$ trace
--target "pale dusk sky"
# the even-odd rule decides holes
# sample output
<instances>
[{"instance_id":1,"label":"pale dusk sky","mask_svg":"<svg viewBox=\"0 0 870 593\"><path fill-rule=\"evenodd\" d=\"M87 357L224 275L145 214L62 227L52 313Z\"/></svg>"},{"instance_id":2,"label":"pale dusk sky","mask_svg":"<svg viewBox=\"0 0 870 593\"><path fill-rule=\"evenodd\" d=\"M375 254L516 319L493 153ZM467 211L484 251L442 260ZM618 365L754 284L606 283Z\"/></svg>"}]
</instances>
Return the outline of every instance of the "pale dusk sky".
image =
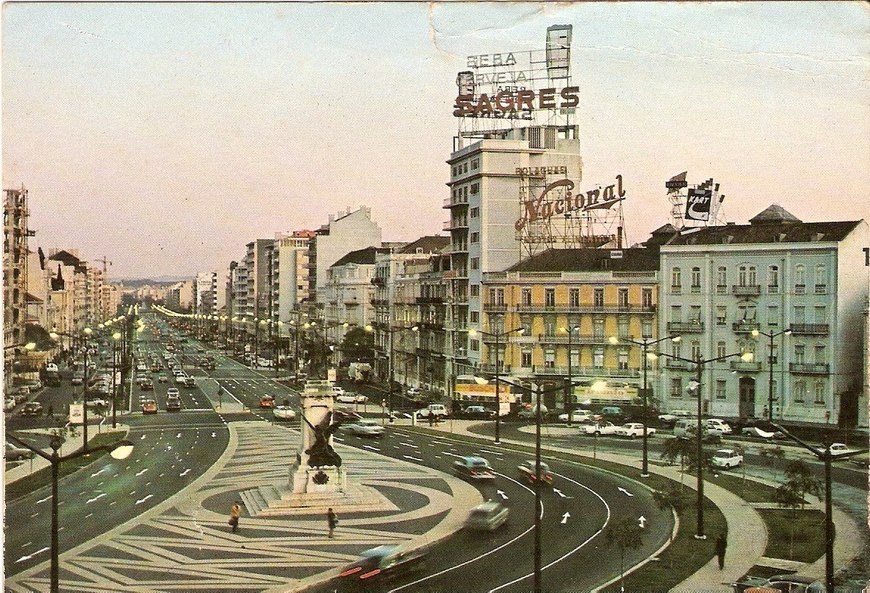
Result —
<instances>
[{"instance_id":1,"label":"pale dusk sky","mask_svg":"<svg viewBox=\"0 0 870 593\"><path fill-rule=\"evenodd\" d=\"M645 240L651 230L670 221L664 181L685 169L692 184L713 176L721 185L726 219L741 223L774 202L806 221L870 219L870 13L865 3L516 3L206 4L99 4L6 2L3 7L2 42L3 185L7 188L25 185L30 192L32 247L76 247L86 260L108 257L111 277L181 276L225 266L243 256L246 242L298 229L318 227L347 206L369 205L387 240L407 240L441 232L449 157L458 121L452 116L456 74L473 54L543 49L548 25L573 24L572 67L574 84L581 89L577 113L585 171L579 189L610 183L617 173L624 178L626 230L631 243Z\"/></svg>"}]
</instances>

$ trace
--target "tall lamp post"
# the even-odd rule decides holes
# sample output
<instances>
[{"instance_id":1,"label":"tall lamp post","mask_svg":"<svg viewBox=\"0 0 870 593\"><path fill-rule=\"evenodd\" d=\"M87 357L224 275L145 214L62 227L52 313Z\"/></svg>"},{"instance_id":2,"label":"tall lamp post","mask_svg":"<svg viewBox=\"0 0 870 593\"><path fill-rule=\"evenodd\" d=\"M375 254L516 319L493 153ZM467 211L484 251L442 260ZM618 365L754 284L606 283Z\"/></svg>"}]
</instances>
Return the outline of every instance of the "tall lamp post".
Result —
<instances>
[{"instance_id":1,"label":"tall lamp post","mask_svg":"<svg viewBox=\"0 0 870 593\"><path fill-rule=\"evenodd\" d=\"M88 432L87 403L87 392L89 380L89 361L90 337L93 331L90 327L85 327L83 331L85 336L82 340L84 344L83 348L84 358L84 371L82 401L83 405L82 418L83 450L88 451ZM57 340L61 335L72 336L62 332L53 331L48 334L53 340Z\"/></svg>"},{"instance_id":2,"label":"tall lamp post","mask_svg":"<svg viewBox=\"0 0 870 593\"><path fill-rule=\"evenodd\" d=\"M699 356L694 359L658 352L657 355L687 362L695 365L695 378L689 384L687 390L690 397L697 397L697 417L696 436L697 496L696 503L697 523L695 539L707 539L704 532L703 487L703 466L702 459L703 455L702 440L703 435L702 416L702 388L703 369L707 364L735 357L741 357L744 362L751 362L753 358L752 352L739 352L708 359L703 359Z\"/></svg>"},{"instance_id":3,"label":"tall lamp post","mask_svg":"<svg viewBox=\"0 0 870 593\"><path fill-rule=\"evenodd\" d=\"M773 387L773 368L774 358L773 351L775 338L781 335L791 335L792 331L790 327L775 333L769 333L756 329L752 330L751 334L755 337L762 335L768 337L768 369L769 373L768 390L768 421L773 422L773 402L774 398Z\"/></svg>"},{"instance_id":4,"label":"tall lamp post","mask_svg":"<svg viewBox=\"0 0 870 593\"><path fill-rule=\"evenodd\" d=\"M641 346L642 347L643 367L643 393L642 398L643 414L642 451L642 466L641 477L645 478L649 477L648 464L648 437L647 428L649 424L648 399L648 360L657 358L656 353L649 353L649 348L663 341L670 340L677 343L681 340L681 336L668 336L652 341L646 338L641 341L637 341L630 338L611 336L609 339L610 343L616 345L622 341Z\"/></svg>"},{"instance_id":5,"label":"tall lamp post","mask_svg":"<svg viewBox=\"0 0 870 593\"><path fill-rule=\"evenodd\" d=\"M521 336L524 332L524 327L519 327L503 332L488 332L471 328L468 333L469 337L474 337L479 334L495 338L495 384L496 392L495 396L496 402L496 410L495 431L494 444L500 444L500 419L501 415L500 386L500 367L499 363L500 347L500 338L505 337L512 333L516 333Z\"/></svg>"},{"instance_id":6,"label":"tall lamp post","mask_svg":"<svg viewBox=\"0 0 870 593\"><path fill-rule=\"evenodd\" d=\"M560 328L560 330L567 333L568 342L567 361L567 376L564 408L567 415L567 425L570 427L572 423L573 401L573 389L571 388L572 374L573 333L580 330L580 326L570 326Z\"/></svg>"},{"instance_id":7,"label":"tall lamp post","mask_svg":"<svg viewBox=\"0 0 870 593\"><path fill-rule=\"evenodd\" d=\"M394 369L394 334L403 331L411 331L415 332L419 331L419 326L415 324L411 326L386 326L383 330L389 333L389 348L388 371L388 399L389 421L393 423L393 399ZM364 329L368 332L373 332L375 328L371 325L366 325Z\"/></svg>"},{"instance_id":8,"label":"tall lamp post","mask_svg":"<svg viewBox=\"0 0 870 593\"><path fill-rule=\"evenodd\" d=\"M91 449L84 448L64 456L59 456L59 451L64 441L58 434L52 436L50 443L52 451L50 455L22 440L11 433L6 433L7 438L26 448L49 462L52 470L51 521L51 550L50 593L59 593L59 525L58 496L59 467L62 462L78 458L89 453L102 451L109 452L113 458L121 460L126 458L132 453L133 445L130 441L124 440L108 445L99 446Z\"/></svg>"}]
</instances>

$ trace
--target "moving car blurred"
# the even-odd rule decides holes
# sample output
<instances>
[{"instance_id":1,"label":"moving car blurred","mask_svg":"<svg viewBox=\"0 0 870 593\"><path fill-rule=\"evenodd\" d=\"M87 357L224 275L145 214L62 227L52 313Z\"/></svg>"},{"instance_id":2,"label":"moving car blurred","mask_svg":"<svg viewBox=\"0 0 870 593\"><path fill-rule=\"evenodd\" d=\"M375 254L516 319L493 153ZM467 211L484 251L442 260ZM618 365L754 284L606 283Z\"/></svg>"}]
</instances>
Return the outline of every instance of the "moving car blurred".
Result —
<instances>
[{"instance_id":1,"label":"moving car blurred","mask_svg":"<svg viewBox=\"0 0 870 593\"><path fill-rule=\"evenodd\" d=\"M277 420L288 421L294 420L296 416L295 411L289 406L284 405L280 405L273 408L273 418Z\"/></svg>"},{"instance_id":2,"label":"moving car blurred","mask_svg":"<svg viewBox=\"0 0 870 593\"><path fill-rule=\"evenodd\" d=\"M168 381L168 376L165 374L160 374L158 377L158 382L161 383L167 383Z\"/></svg>"},{"instance_id":3,"label":"moving car blurred","mask_svg":"<svg viewBox=\"0 0 870 593\"><path fill-rule=\"evenodd\" d=\"M537 415L537 406L527 406L520 409L517 413L517 417L524 419L536 419ZM549 412L547 406L542 404L541 407L541 415L542 419L548 418Z\"/></svg>"},{"instance_id":4,"label":"moving car blurred","mask_svg":"<svg viewBox=\"0 0 870 593\"><path fill-rule=\"evenodd\" d=\"M379 438L383 436L385 431L384 426L373 420L360 419L343 425L342 424L341 429L346 431L351 434L362 437L364 436L368 437Z\"/></svg>"},{"instance_id":5,"label":"moving car blurred","mask_svg":"<svg viewBox=\"0 0 870 593\"><path fill-rule=\"evenodd\" d=\"M475 456L466 456L454 461L453 466L454 473L461 477L476 481L487 480L494 480L495 474L486 459Z\"/></svg>"},{"instance_id":6,"label":"moving car blurred","mask_svg":"<svg viewBox=\"0 0 870 593\"><path fill-rule=\"evenodd\" d=\"M425 550L406 550L396 545L384 545L364 551L359 559L342 570L337 577L350 586L363 586L367 581L374 580L381 581L402 574L421 569L425 567Z\"/></svg>"},{"instance_id":7,"label":"moving car blurred","mask_svg":"<svg viewBox=\"0 0 870 593\"><path fill-rule=\"evenodd\" d=\"M537 484L537 474L535 461L523 461L518 467L519 472L524 481L532 485ZM541 484L552 486L553 480L553 475L547 463L540 463L541 475Z\"/></svg>"},{"instance_id":8,"label":"moving car blurred","mask_svg":"<svg viewBox=\"0 0 870 593\"><path fill-rule=\"evenodd\" d=\"M744 457L733 449L718 449L713 455L711 459L711 464L716 467L720 467L726 469L739 466L743 463Z\"/></svg>"},{"instance_id":9,"label":"moving car blurred","mask_svg":"<svg viewBox=\"0 0 870 593\"><path fill-rule=\"evenodd\" d=\"M617 427L615 434L625 437L634 438L641 437L643 436L644 426L642 423L627 423ZM648 438L656 434L656 429L652 427L647 427L646 431Z\"/></svg>"},{"instance_id":10,"label":"moving car blurred","mask_svg":"<svg viewBox=\"0 0 870 593\"><path fill-rule=\"evenodd\" d=\"M194 377L190 376L186 376L183 380L183 386L191 388L196 387L196 382Z\"/></svg>"},{"instance_id":11,"label":"moving car blurred","mask_svg":"<svg viewBox=\"0 0 870 593\"><path fill-rule=\"evenodd\" d=\"M150 379L144 379L140 384L140 389L143 390L152 390L154 389L154 385L152 380Z\"/></svg>"},{"instance_id":12,"label":"moving car blurred","mask_svg":"<svg viewBox=\"0 0 870 593\"><path fill-rule=\"evenodd\" d=\"M492 531L504 524L507 520L509 513L509 509L500 502L491 501L487 501L473 508L465 523L465 527L472 530L487 531Z\"/></svg>"}]
</instances>

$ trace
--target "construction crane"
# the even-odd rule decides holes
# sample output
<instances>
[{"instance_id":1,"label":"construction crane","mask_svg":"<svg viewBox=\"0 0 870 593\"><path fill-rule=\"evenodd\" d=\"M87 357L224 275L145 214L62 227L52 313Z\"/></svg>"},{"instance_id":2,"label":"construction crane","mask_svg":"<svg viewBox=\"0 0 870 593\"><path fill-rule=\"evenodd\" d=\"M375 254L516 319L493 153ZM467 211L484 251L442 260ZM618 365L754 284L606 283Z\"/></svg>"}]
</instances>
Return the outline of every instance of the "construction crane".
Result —
<instances>
[{"instance_id":1,"label":"construction crane","mask_svg":"<svg viewBox=\"0 0 870 593\"><path fill-rule=\"evenodd\" d=\"M107 265L112 265L111 261L107 260L105 256L104 255L102 259L97 259L94 261L98 262L102 262L103 266L103 276L106 277L107 273Z\"/></svg>"}]
</instances>

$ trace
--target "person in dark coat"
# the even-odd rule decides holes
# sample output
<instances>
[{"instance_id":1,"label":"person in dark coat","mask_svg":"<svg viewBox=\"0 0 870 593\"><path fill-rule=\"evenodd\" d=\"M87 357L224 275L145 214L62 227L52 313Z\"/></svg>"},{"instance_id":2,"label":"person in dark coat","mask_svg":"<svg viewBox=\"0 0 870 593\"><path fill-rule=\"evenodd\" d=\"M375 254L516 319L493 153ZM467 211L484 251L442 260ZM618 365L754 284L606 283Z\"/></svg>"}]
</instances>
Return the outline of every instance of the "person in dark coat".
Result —
<instances>
[{"instance_id":1,"label":"person in dark coat","mask_svg":"<svg viewBox=\"0 0 870 593\"><path fill-rule=\"evenodd\" d=\"M337 517L332 508L330 507L327 512L328 530L328 537L333 539L334 535L334 530L338 523Z\"/></svg>"},{"instance_id":2,"label":"person in dark coat","mask_svg":"<svg viewBox=\"0 0 870 593\"><path fill-rule=\"evenodd\" d=\"M232 528L232 532L236 532L238 530L239 520L241 509L239 501L234 501L230 511L230 516L229 523Z\"/></svg>"},{"instance_id":3,"label":"person in dark coat","mask_svg":"<svg viewBox=\"0 0 870 593\"><path fill-rule=\"evenodd\" d=\"M716 553L718 558L719 568L721 571L724 567L725 557L727 546L727 542L724 534L720 534L716 540L715 544L716 548Z\"/></svg>"}]
</instances>

